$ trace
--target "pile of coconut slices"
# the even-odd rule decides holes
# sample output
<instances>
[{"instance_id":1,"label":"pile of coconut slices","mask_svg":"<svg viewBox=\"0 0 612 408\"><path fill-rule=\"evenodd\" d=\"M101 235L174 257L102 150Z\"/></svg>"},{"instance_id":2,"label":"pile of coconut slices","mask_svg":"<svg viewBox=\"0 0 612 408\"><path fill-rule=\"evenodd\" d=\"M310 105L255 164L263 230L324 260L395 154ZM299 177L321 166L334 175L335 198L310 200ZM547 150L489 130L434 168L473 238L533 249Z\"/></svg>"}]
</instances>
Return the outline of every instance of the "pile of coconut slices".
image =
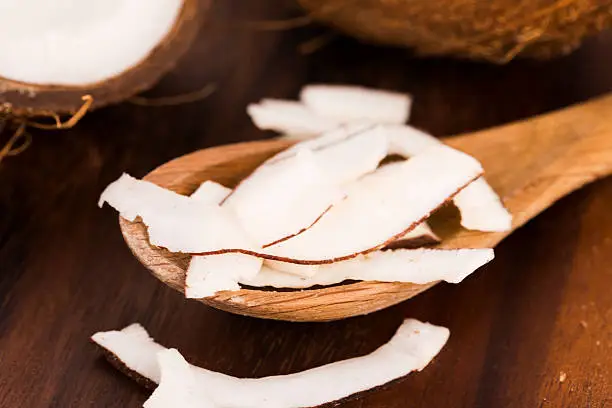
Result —
<instances>
[{"instance_id":1,"label":"pile of coconut slices","mask_svg":"<svg viewBox=\"0 0 612 408\"><path fill-rule=\"evenodd\" d=\"M190 196L185 196L124 174L104 190L99 204L108 203L130 222L139 218L147 226L150 245L193 255L186 276L185 297L202 299L222 291L234 291L242 287L306 288L317 285L333 285L348 280L424 283L442 281L457 283L494 258L493 249L441 249L415 248L415 243L430 244L440 241L426 222L431 213L451 200L460 212L463 228L484 231L503 231L511 228L511 216L483 177L483 168L475 158L445 145L437 139L405 124L408 119L411 101L408 95L348 86L311 85L303 88L298 102L266 99L248 107L248 113L259 128L276 131L296 139L296 144L265 161L232 190L208 179ZM238 379L189 365L176 350L158 345L137 323L120 331L95 333L93 340L111 354L118 365L151 384L160 384L144 406L151 407L279 408L316 406L378 386L417 370L422 370L439 352L449 337L448 329L408 318L390 341L371 354L295 374L257 379Z\"/></svg>"}]
</instances>

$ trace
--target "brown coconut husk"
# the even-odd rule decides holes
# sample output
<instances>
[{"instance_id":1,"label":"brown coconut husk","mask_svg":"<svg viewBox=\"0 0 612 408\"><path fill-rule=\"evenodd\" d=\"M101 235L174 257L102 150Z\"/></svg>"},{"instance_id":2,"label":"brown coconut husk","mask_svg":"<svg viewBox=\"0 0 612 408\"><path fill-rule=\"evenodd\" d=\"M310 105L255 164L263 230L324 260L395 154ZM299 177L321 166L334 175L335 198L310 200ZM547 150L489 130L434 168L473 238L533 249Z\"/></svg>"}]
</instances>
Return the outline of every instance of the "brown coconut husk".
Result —
<instances>
[{"instance_id":1,"label":"brown coconut husk","mask_svg":"<svg viewBox=\"0 0 612 408\"><path fill-rule=\"evenodd\" d=\"M0 77L0 115L20 118L66 114L74 114L82 108L84 95L93 99L89 110L119 102L150 88L166 73L174 67L177 61L189 48L199 29L201 20L210 2L197 0L184 0L183 6L174 26L154 50L141 62L116 76L100 82L82 86L65 86L25 83L11 80Z\"/></svg>"},{"instance_id":2,"label":"brown coconut husk","mask_svg":"<svg viewBox=\"0 0 612 408\"><path fill-rule=\"evenodd\" d=\"M420 55L453 55L501 63L508 62L517 56L544 59L568 53L578 47L584 37L599 32L612 25L612 0L298 0L313 18L329 24L350 35L371 43L413 48Z\"/></svg>"}]
</instances>

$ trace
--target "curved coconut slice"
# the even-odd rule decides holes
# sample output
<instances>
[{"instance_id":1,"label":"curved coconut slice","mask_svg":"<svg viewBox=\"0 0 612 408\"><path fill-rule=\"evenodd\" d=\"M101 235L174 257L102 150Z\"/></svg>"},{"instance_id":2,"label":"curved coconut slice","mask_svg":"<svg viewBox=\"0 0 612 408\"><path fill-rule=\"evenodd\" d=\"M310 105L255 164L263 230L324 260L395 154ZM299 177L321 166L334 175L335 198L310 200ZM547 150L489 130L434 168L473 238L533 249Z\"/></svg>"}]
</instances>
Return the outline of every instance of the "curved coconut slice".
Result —
<instances>
[{"instance_id":1,"label":"curved coconut slice","mask_svg":"<svg viewBox=\"0 0 612 408\"><path fill-rule=\"evenodd\" d=\"M243 280L254 279L262 267L263 260L260 258L239 253L227 253L218 255L202 256L193 256L186 272L185 291L186 298L194 298L198 299L212 296L221 291L233 291L241 289L237 282Z\"/></svg>"},{"instance_id":2,"label":"curved coconut slice","mask_svg":"<svg viewBox=\"0 0 612 408\"><path fill-rule=\"evenodd\" d=\"M149 241L153 245L163 247L174 252L199 252L204 248L216 250L220 248L249 248L254 251L260 248L252 242L232 213L227 209L214 204L203 203L186 196L181 195L146 181L136 179L124 173L119 179L109 185L102 194L98 203L101 207L105 201L119 211L121 216L130 221L134 221L139 216L148 228Z\"/></svg>"},{"instance_id":3,"label":"curved coconut slice","mask_svg":"<svg viewBox=\"0 0 612 408\"><path fill-rule=\"evenodd\" d=\"M494 259L494 253L492 249L469 249L447 250L423 249L408 250L398 249L399 250L378 251L341 262L320 266L318 272L310 277L300 277L277 271L264 265L261 271L251 279L239 281L243 284L256 287L270 286L277 288L306 288L318 285L332 285L348 280L395 282L406 282L418 284L424 284L437 281L445 281L451 283L458 283L479 268Z\"/></svg>"},{"instance_id":4,"label":"curved coconut slice","mask_svg":"<svg viewBox=\"0 0 612 408\"><path fill-rule=\"evenodd\" d=\"M82 105L82 95L92 95L95 107L122 100L149 87L174 65L176 61L187 49L199 28L198 19L203 8L197 0L161 0L153 2L142 0L112 0L101 2L94 0L71 1L61 0L45 1L23 0L0 5L0 25L2 29L0 40L0 103L10 103L14 111L34 111L73 112Z\"/></svg>"},{"instance_id":5,"label":"curved coconut slice","mask_svg":"<svg viewBox=\"0 0 612 408\"><path fill-rule=\"evenodd\" d=\"M354 120L363 121L369 121L375 123L384 123L401 124L407 122L410 113L411 99L409 95L400 93L366 88L357 86L329 85L307 85L300 91L300 100L312 111L321 116L335 119L345 122Z\"/></svg>"},{"instance_id":6,"label":"curved coconut slice","mask_svg":"<svg viewBox=\"0 0 612 408\"><path fill-rule=\"evenodd\" d=\"M483 176L472 183L463 190L455 197L454 202L461 214L461 225L466 228L472 230L499 232L507 231L511 229L512 225L512 216L504 206L500 198L486 181Z\"/></svg>"},{"instance_id":7,"label":"curved coconut slice","mask_svg":"<svg viewBox=\"0 0 612 408\"><path fill-rule=\"evenodd\" d=\"M231 192L231 189L213 181L204 181L190 196L190 198L195 199L202 203L215 204L219 205Z\"/></svg>"},{"instance_id":8,"label":"curved coconut slice","mask_svg":"<svg viewBox=\"0 0 612 408\"><path fill-rule=\"evenodd\" d=\"M92 340L113 356L113 361L131 374L135 372L155 382L169 380L170 385L180 381L186 384L195 384L195 387L181 387L176 391L184 391L197 398L201 393L216 406L226 408L262 408L311 407L338 400L359 392L382 385L416 371L422 371L440 351L447 341L450 334L448 329L413 319L406 319L389 342L367 355L333 363L294 374L253 379L239 379L190 365L188 371L177 353L165 353L163 347L157 344L149 337L145 338L142 334L143 328L136 334L134 330L101 332L92 335ZM152 369L161 350L162 355L175 360L169 365L178 369L165 370L162 377L159 370ZM178 373L182 378L167 379L166 374ZM168 366L164 360L161 367Z\"/></svg>"},{"instance_id":9,"label":"curved coconut slice","mask_svg":"<svg viewBox=\"0 0 612 408\"><path fill-rule=\"evenodd\" d=\"M158 386L147 401L143 405L144 408L167 408L171 407L184 408L217 408L218 406L214 404L204 391L199 388L197 378L193 373L192 369L189 364L176 349L168 349L157 352L157 361L160 373L161 380Z\"/></svg>"},{"instance_id":10,"label":"curved coconut slice","mask_svg":"<svg viewBox=\"0 0 612 408\"><path fill-rule=\"evenodd\" d=\"M276 131L280 133L285 133L297 136L312 136L320 134L333 129L340 125L340 121L323 117L314 113L301 103L293 101L270 99L264 99L257 104L251 104L247 106L247 112L253 122L259 129Z\"/></svg>"},{"instance_id":11,"label":"curved coconut slice","mask_svg":"<svg viewBox=\"0 0 612 408\"><path fill-rule=\"evenodd\" d=\"M461 214L461 225L469 230L492 231L506 231L511 228L512 216L506 209L497 194L488 184L484 178L480 178L462 191L455 197L454 202ZM385 132L389 140L389 154L396 154L407 158L419 155L433 146L443 144L438 139L410 126L385 126Z\"/></svg>"},{"instance_id":12,"label":"curved coconut slice","mask_svg":"<svg viewBox=\"0 0 612 408\"><path fill-rule=\"evenodd\" d=\"M321 137L326 141L333 140L325 145L320 142L316 149L310 147L310 141L292 147L290 151L281 153L264 163L238 185L222 205L235 213L249 235L265 246L298 234L311 226L336 202L344 197L342 184L355 180L365 174L374 170L387 153L387 141L376 127L364 131L352 134L342 131L334 131Z\"/></svg>"},{"instance_id":13,"label":"curved coconut slice","mask_svg":"<svg viewBox=\"0 0 612 408\"><path fill-rule=\"evenodd\" d=\"M347 198L334 206L313 226L297 236L266 248L266 253L280 260L286 260L297 263L329 263L350 258L381 247L415 227L437 208L482 174L482 168L476 160L467 155L445 146L436 146L410 160L384 166L353 184L347 193Z\"/></svg>"}]
</instances>

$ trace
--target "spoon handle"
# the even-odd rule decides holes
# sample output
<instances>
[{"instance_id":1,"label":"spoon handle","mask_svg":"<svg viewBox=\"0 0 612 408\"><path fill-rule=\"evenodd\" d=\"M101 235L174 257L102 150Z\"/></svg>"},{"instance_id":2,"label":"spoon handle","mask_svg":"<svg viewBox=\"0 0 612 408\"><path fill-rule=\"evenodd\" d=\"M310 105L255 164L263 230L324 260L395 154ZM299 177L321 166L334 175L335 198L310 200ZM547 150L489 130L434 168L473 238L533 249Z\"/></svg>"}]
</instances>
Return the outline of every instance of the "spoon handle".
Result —
<instances>
[{"instance_id":1,"label":"spoon handle","mask_svg":"<svg viewBox=\"0 0 612 408\"><path fill-rule=\"evenodd\" d=\"M564 196L588 183L612 173L612 93L602 97L557 111L510 124L448 139L449 144L477 157L485 167L485 176L500 195L514 217L513 229L517 228ZM490 244L495 245L509 233L490 234Z\"/></svg>"}]
</instances>

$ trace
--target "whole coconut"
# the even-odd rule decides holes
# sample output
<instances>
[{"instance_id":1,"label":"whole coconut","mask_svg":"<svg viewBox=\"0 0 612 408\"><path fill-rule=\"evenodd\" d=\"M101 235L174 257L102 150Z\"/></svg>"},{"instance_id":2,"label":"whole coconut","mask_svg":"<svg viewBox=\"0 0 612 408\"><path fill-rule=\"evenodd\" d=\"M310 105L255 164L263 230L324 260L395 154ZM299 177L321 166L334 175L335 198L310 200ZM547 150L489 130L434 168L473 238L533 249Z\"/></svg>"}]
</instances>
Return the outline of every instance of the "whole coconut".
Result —
<instances>
[{"instance_id":1,"label":"whole coconut","mask_svg":"<svg viewBox=\"0 0 612 408\"><path fill-rule=\"evenodd\" d=\"M508 62L517 56L544 59L568 53L577 48L584 37L598 32L612 25L612 0L298 0L314 19L327 23L348 34L367 42L387 45L411 47L420 55L452 55L502 63Z\"/></svg>"}]
</instances>

